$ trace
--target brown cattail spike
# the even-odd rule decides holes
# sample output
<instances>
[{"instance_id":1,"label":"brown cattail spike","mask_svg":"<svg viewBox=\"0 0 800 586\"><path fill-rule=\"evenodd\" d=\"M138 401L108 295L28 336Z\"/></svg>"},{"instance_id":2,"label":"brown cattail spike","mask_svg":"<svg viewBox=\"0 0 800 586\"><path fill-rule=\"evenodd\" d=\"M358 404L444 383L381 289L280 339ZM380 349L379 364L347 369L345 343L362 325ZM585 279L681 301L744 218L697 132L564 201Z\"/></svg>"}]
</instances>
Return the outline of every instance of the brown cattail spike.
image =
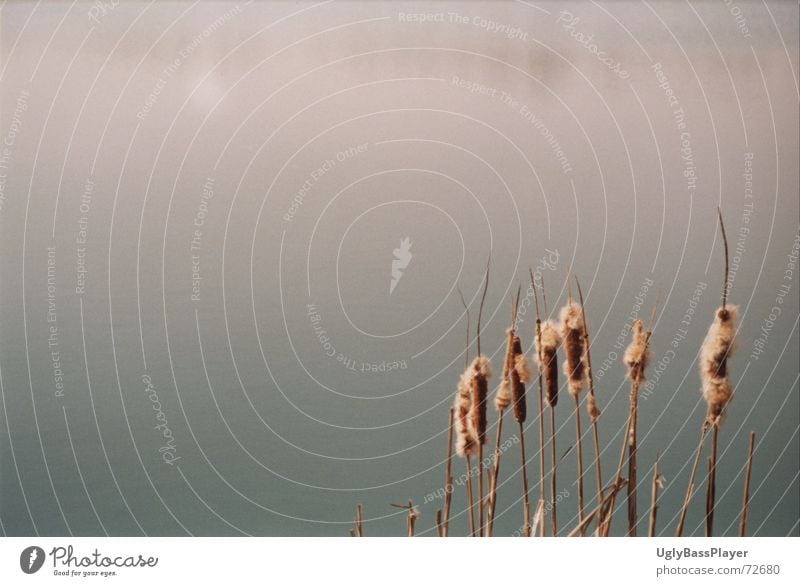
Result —
<instances>
[{"instance_id":1,"label":"brown cattail spike","mask_svg":"<svg viewBox=\"0 0 800 586\"><path fill-rule=\"evenodd\" d=\"M454 404L456 431L456 450L458 455L462 457L477 455L478 449L478 440L475 434L470 421L471 397L471 373L468 368L460 377Z\"/></svg>"},{"instance_id":2,"label":"brown cattail spike","mask_svg":"<svg viewBox=\"0 0 800 586\"><path fill-rule=\"evenodd\" d=\"M560 317L562 325L562 336L566 359L564 363L564 373L568 379L570 393L576 396L580 393L583 387L585 375L585 366L584 362L585 342L583 334L583 313L579 304L570 302L561 309Z\"/></svg>"},{"instance_id":3,"label":"brown cattail spike","mask_svg":"<svg viewBox=\"0 0 800 586\"><path fill-rule=\"evenodd\" d=\"M488 378L492 375L489 361L486 357L478 355L474 360L470 368L471 372L470 386L471 390L470 422L476 436L480 445L486 444L487 410Z\"/></svg>"},{"instance_id":4,"label":"brown cattail spike","mask_svg":"<svg viewBox=\"0 0 800 586\"><path fill-rule=\"evenodd\" d=\"M513 339L513 356L510 371L512 402L513 400L513 412L515 420L520 423L525 421L527 412L526 408L525 383L529 378L530 372L525 361L521 346L521 341L519 337L515 335Z\"/></svg>"},{"instance_id":5,"label":"brown cattail spike","mask_svg":"<svg viewBox=\"0 0 800 586\"><path fill-rule=\"evenodd\" d=\"M558 400L558 373L557 350L562 342L559 332L555 323L551 320L547 320L541 324L541 347L537 349L537 361L540 354L541 356L541 365L543 369L546 400L550 407L555 407Z\"/></svg>"}]
</instances>

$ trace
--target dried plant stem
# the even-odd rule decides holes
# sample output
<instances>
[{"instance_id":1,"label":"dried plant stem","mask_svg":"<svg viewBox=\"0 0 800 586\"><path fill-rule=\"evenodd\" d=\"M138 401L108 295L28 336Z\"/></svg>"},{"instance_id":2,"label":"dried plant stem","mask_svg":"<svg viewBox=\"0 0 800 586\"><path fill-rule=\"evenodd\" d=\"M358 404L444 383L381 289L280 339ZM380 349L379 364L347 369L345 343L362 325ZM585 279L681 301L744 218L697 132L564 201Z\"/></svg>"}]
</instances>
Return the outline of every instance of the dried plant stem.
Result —
<instances>
[{"instance_id":1,"label":"dried plant stem","mask_svg":"<svg viewBox=\"0 0 800 586\"><path fill-rule=\"evenodd\" d=\"M466 459L467 485L466 487L469 513L470 536L476 536L474 513L474 503L472 483L472 474L471 457L467 454Z\"/></svg>"},{"instance_id":2,"label":"dried plant stem","mask_svg":"<svg viewBox=\"0 0 800 586\"><path fill-rule=\"evenodd\" d=\"M551 528L553 537L557 536L557 519L556 496L557 478L556 474L557 470L556 441L555 412L555 407L550 405L551 451L551 456L552 460L550 480L551 480Z\"/></svg>"},{"instance_id":3,"label":"dried plant stem","mask_svg":"<svg viewBox=\"0 0 800 586\"><path fill-rule=\"evenodd\" d=\"M581 535L585 534L586 527L590 524L593 519L599 515L603 515L603 510L607 505L608 500L612 498L620 489L624 487L627 481L623 479L619 485L613 484L611 486L611 494L606 497L602 498L600 503L568 534L568 537L573 537L580 533Z\"/></svg>"},{"instance_id":4,"label":"dried plant stem","mask_svg":"<svg viewBox=\"0 0 800 586\"><path fill-rule=\"evenodd\" d=\"M637 434L639 382L638 377L631 383L631 391L630 404L631 418L628 442L628 474L627 497L628 523L628 536L636 537L637 513Z\"/></svg>"},{"instance_id":5,"label":"dried plant stem","mask_svg":"<svg viewBox=\"0 0 800 586\"><path fill-rule=\"evenodd\" d=\"M451 406L449 410L448 439L447 446L448 444L445 477L445 492L443 514L443 519L441 536L447 537L449 532L449 519L453 488L453 482L451 470L452 460L453 435L454 419L454 410Z\"/></svg>"},{"instance_id":6,"label":"dried plant stem","mask_svg":"<svg viewBox=\"0 0 800 586\"><path fill-rule=\"evenodd\" d=\"M632 416L632 406L630 406L619 457L613 486L617 489L609 495L606 509L602 519L599 534L607 537L609 534L615 505L616 495L623 482L622 475L622 471L629 437L631 432ZM632 380L632 387L636 381Z\"/></svg>"},{"instance_id":7,"label":"dried plant stem","mask_svg":"<svg viewBox=\"0 0 800 586\"><path fill-rule=\"evenodd\" d=\"M657 452L654 468L651 487L651 503L649 520L648 537L654 537L656 532L656 522L658 506L658 491L661 480L659 466L660 452Z\"/></svg>"},{"instance_id":8,"label":"dried plant stem","mask_svg":"<svg viewBox=\"0 0 800 586\"><path fill-rule=\"evenodd\" d=\"M691 499L694 487L694 480L702 451L706 433L708 428L708 423L706 419L701 428L701 433L689 479L687 489L681 509L678 524L676 530L676 537L681 537L684 529L686 516Z\"/></svg>"},{"instance_id":9,"label":"dried plant stem","mask_svg":"<svg viewBox=\"0 0 800 586\"><path fill-rule=\"evenodd\" d=\"M415 523L417 517L417 513L413 505L412 501L409 500L407 508L407 537L414 537Z\"/></svg>"},{"instance_id":10,"label":"dried plant stem","mask_svg":"<svg viewBox=\"0 0 800 586\"><path fill-rule=\"evenodd\" d=\"M356 533L358 537L363 537L362 513L362 505L357 503L356 508L356 517L355 521L356 525Z\"/></svg>"},{"instance_id":11,"label":"dried plant stem","mask_svg":"<svg viewBox=\"0 0 800 586\"><path fill-rule=\"evenodd\" d=\"M599 413L596 409L596 400L594 388L591 360L589 335L583 296L577 276L575 278L579 296L583 318L583 331L585 347L586 369L586 374L588 382L589 402L594 408L590 410L590 417L592 425L594 450L595 454L595 472L597 488L597 500L598 504L602 502L603 498L603 488L601 458L601 452L599 438L598 421Z\"/></svg>"},{"instance_id":12,"label":"dried plant stem","mask_svg":"<svg viewBox=\"0 0 800 586\"><path fill-rule=\"evenodd\" d=\"M489 493L487 497L488 511L486 525L486 536L492 535L496 501L496 495L497 483L499 475L500 465L500 455L501 457L500 447L504 410L499 411L495 446L493 468L489 473Z\"/></svg>"},{"instance_id":13,"label":"dried plant stem","mask_svg":"<svg viewBox=\"0 0 800 586\"><path fill-rule=\"evenodd\" d=\"M583 525L584 513L583 475L582 438L580 411L580 402L579 395L573 395L575 402L576 434L577 456L577 470L578 492L578 514L579 524Z\"/></svg>"},{"instance_id":14,"label":"dried plant stem","mask_svg":"<svg viewBox=\"0 0 800 586\"><path fill-rule=\"evenodd\" d=\"M709 472L707 488L707 496L705 526L705 535L710 538L713 534L713 526L715 502L716 490L716 472L718 445L719 419L712 423L712 439L711 456L709 460Z\"/></svg>"},{"instance_id":15,"label":"dried plant stem","mask_svg":"<svg viewBox=\"0 0 800 586\"><path fill-rule=\"evenodd\" d=\"M755 433L751 431L749 437L749 442L743 496L741 518L739 528L739 537L745 537L750 494L750 481L754 447Z\"/></svg>"},{"instance_id":16,"label":"dried plant stem","mask_svg":"<svg viewBox=\"0 0 800 586\"><path fill-rule=\"evenodd\" d=\"M485 513L484 490L483 452L483 445L479 443L478 452L478 468L479 502L479 535L484 536L484 517Z\"/></svg>"},{"instance_id":17,"label":"dried plant stem","mask_svg":"<svg viewBox=\"0 0 800 586\"><path fill-rule=\"evenodd\" d=\"M521 466L523 485L523 515L524 519L523 526L523 535L530 538L532 529L530 523L531 518L529 496L529 490L527 474L527 468L524 438L524 426L523 422L519 422Z\"/></svg>"},{"instance_id":18,"label":"dried plant stem","mask_svg":"<svg viewBox=\"0 0 800 586\"><path fill-rule=\"evenodd\" d=\"M535 302L536 316L536 335L537 361L538 397L539 433L539 470L540 476L539 489L539 502L537 506L537 510L543 510L544 504L546 499L545 482L545 463L544 450L545 440L544 421L543 378L543 360L542 351L541 320L535 283L532 271L529 267L531 285ZM537 531L542 538L545 533L545 528L544 515L540 515Z\"/></svg>"}]
</instances>

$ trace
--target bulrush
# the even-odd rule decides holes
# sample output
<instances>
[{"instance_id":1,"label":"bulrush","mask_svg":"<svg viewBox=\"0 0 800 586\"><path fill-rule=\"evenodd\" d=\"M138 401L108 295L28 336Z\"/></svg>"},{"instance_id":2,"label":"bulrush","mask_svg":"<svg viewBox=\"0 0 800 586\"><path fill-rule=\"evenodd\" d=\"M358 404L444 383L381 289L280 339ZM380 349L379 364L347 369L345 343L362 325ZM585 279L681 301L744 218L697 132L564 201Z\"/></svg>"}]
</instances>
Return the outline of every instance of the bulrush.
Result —
<instances>
[{"instance_id":1,"label":"bulrush","mask_svg":"<svg viewBox=\"0 0 800 586\"><path fill-rule=\"evenodd\" d=\"M469 416L470 414L470 422L480 447L486 443L487 413L488 380L491 376L491 368L490 363L487 357L480 355L473 360L469 370L471 402Z\"/></svg>"},{"instance_id":2,"label":"bulrush","mask_svg":"<svg viewBox=\"0 0 800 586\"><path fill-rule=\"evenodd\" d=\"M565 354L565 359L563 365L564 373L568 380L568 389L575 401L576 439L578 476L577 481L578 511L579 525L583 522L584 501L583 496L583 474L582 439L579 396L584 386L585 374L584 354L586 349L584 333L583 312L581 306L570 299L560 312L560 318L562 330L562 343Z\"/></svg>"},{"instance_id":3,"label":"bulrush","mask_svg":"<svg viewBox=\"0 0 800 586\"><path fill-rule=\"evenodd\" d=\"M458 455L462 457L474 456L477 455L479 441L474 428L470 419L470 413L472 404L471 393L471 373L469 368L460 376L454 403L454 408L456 416L456 450Z\"/></svg>"},{"instance_id":4,"label":"bulrush","mask_svg":"<svg viewBox=\"0 0 800 586\"><path fill-rule=\"evenodd\" d=\"M627 376L632 380L640 380L640 375L643 380L643 373L649 361L648 339L649 337L647 332L645 332L642 320L637 320L633 323L631 341L626 350L623 358L627 368Z\"/></svg>"},{"instance_id":5,"label":"bulrush","mask_svg":"<svg viewBox=\"0 0 800 586\"><path fill-rule=\"evenodd\" d=\"M555 408L558 401L558 364L557 351L562 342L558 326L553 320L541 321L539 314L538 297L535 296L537 312L536 359L538 366L546 401L549 407L551 457L550 480L550 489L551 527L552 535L556 537L558 530L556 501L557 473ZM545 314L547 310L543 282L542 285L542 298ZM531 285L535 293L536 289L532 271L530 271ZM543 492L540 492L540 498L539 509L543 511ZM540 440L543 445L543 428L540 428ZM540 530L540 534L544 533L543 524Z\"/></svg>"},{"instance_id":6,"label":"bulrush","mask_svg":"<svg viewBox=\"0 0 800 586\"><path fill-rule=\"evenodd\" d=\"M562 335L565 358L563 365L565 375L568 379L570 393L575 396L579 395L584 386L585 372L584 354L585 348L583 330L583 313L580 305L571 301L561 309L560 316L562 328Z\"/></svg>"},{"instance_id":7,"label":"bulrush","mask_svg":"<svg viewBox=\"0 0 800 586\"><path fill-rule=\"evenodd\" d=\"M627 374L631 381L629 421L627 434L628 454L628 483L627 487L628 509L628 536L636 536L638 516L637 509L637 456L638 402L639 389L644 377L645 369L649 361L649 348L650 331L645 331L642 320L637 320L633 323L631 341L624 354L623 359L627 367Z\"/></svg>"},{"instance_id":8,"label":"bulrush","mask_svg":"<svg viewBox=\"0 0 800 586\"><path fill-rule=\"evenodd\" d=\"M701 428L700 440L697 449L675 536L682 536L687 511L694 487L694 478L708 428L712 429L711 455L708 462L708 477L706 501L705 534L710 537L713 533L713 524L716 486L715 486L719 428L726 408L731 399L733 392L728 375L728 361L734 346L736 307L727 305L729 278L729 262L727 238L721 211L718 207L718 216L724 251L724 275L721 306L716 310L714 319L709 329L700 351L700 369L701 391L707 405L706 416Z\"/></svg>"},{"instance_id":9,"label":"bulrush","mask_svg":"<svg viewBox=\"0 0 800 586\"><path fill-rule=\"evenodd\" d=\"M515 335L513 339L513 354L510 371L511 391L514 417L517 422L521 423L525 421L527 413L525 390L526 392L525 384L530 381L531 372L521 348L521 341L519 337Z\"/></svg>"},{"instance_id":10,"label":"bulrush","mask_svg":"<svg viewBox=\"0 0 800 586\"><path fill-rule=\"evenodd\" d=\"M558 381L558 368L557 351L562 342L561 337L556 323L551 320L546 320L541 325L541 340L537 342L537 360L541 365L543 370L545 393L545 398L548 405L553 408L557 405L559 384Z\"/></svg>"},{"instance_id":11,"label":"bulrush","mask_svg":"<svg viewBox=\"0 0 800 586\"><path fill-rule=\"evenodd\" d=\"M709 424L716 423L721 416L732 395L732 389L727 374L727 361L733 350L733 346L737 308L733 306L720 307L716 312L715 318L710 327L700 352L700 373L702 393L707 405L707 420Z\"/></svg>"}]
</instances>

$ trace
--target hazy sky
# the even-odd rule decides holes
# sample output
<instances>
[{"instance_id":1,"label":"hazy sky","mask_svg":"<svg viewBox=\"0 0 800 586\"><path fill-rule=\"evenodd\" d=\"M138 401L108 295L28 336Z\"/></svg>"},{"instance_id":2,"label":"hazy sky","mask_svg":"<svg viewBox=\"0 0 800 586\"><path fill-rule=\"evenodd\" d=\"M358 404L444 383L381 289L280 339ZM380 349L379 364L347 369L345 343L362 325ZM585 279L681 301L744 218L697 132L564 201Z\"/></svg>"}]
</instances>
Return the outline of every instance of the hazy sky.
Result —
<instances>
[{"instance_id":1,"label":"hazy sky","mask_svg":"<svg viewBox=\"0 0 800 586\"><path fill-rule=\"evenodd\" d=\"M620 359L633 317L648 318L658 298L651 365L639 415L641 528L645 527L652 464L658 451L665 479L658 530L672 535L704 409L695 360L723 288L723 258L715 207L725 216L731 253L730 299L741 311L731 375L736 392L720 435L717 533L736 534L748 432L757 432L749 534L798 535L798 412L798 7L795 2L726 2L239 2L5 3L0 10L0 231L0 391L0 522L7 535L229 535L347 535L357 502L363 503L369 535L401 535L404 515L388 503L412 500L421 508L418 532L431 535L443 476L448 412L464 357L464 317L457 286L468 301L474 327L486 259L492 257L481 344L499 372L512 291L524 286L519 332L528 351L533 337L531 299L525 296L529 266L543 276L551 313L566 300L568 275L579 277L586 300L599 407L604 479L611 481L627 410L628 386ZM510 535L521 525L519 456L513 444L503 461L496 533ZM576 524L575 453L561 463L559 521L564 531ZM538 495L538 413L531 402L525 437L533 493ZM556 411L559 454L574 442L574 408L565 398ZM704 466L686 533L702 533ZM453 503L453 533L466 533L464 490L458 486ZM593 496L593 468L587 468L587 499ZM517 437L516 425L506 425L503 438Z\"/></svg>"}]
</instances>

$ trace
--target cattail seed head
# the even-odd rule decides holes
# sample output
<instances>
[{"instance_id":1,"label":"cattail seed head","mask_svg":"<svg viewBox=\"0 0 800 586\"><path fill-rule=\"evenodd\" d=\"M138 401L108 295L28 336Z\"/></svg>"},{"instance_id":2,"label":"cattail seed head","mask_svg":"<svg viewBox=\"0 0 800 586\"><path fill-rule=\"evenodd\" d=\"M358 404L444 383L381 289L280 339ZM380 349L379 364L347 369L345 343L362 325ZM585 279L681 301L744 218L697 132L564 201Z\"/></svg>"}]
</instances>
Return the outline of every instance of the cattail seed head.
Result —
<instances>
[{"instance_id":1,"label":"cattail seed head","mask_svg":"<svg viewBox=\"0 0 800 586\"><path fill-rule=\"evenodd\" d=\"M488 379L491 375L491 367L489 361L486 357L481 355L476 357L471 366L471 397L470 418L472 426L480 444L486 444L487 410Z\"/></svg>"},{"instance_id":2,"label":"cattail seed head","mask_svg":"<svg viewBox=\"0 0 800 586\"><path fill-rule=\"evenodd\" d=\"M640 380L644 379L644 372L649 360L648 340L647 334L644 330L642 320L636 320L633 325L631 341L624 354L623 359L628 369L627 373L629 378L633 380Z\"/></svg>"},{"instance_id":3,"label":"cattail seed head","mask_svg":"<svg viewBox=\"0 0 800 586\"><path fill-rule=\"evenodd\" d=\"M477 455L478 451L477 437L475 435L471 425L469 414L471 406L471 372L469 367L459 378L454 404L456 431L456 451L459 456L463 457Z\"/></svg>"},{"instance_id":4,"label":"cattail seed head","mask_svg":"<svg viewBox=\"0 0 800 586\"><path fill-rule=\"evenodd\" d=\"M585 342L583 334L583 313L579 304L571 302L562 308L560 315L562 327L562 337L566 358L563 364L564 372L568 379L570 393L576 396L582 391L585 375L585 367L584 360Z\"/></svg>"},{"instance_id":5,"label":"cattail seed head","mask_svg":"<svg viewBox=\"0 0 800 586\"><path fill-rule=\"evenodd\" d=\"M594 423L600 415L600 411L598 407L597 407L595 395L593 393L589 393L587 397L587 411L590 418Z\"/></svg>"},{"instance_id":6,"label":"cattail seed head","mask_svg":"<svg viewBox=\"0 0 800 586\"><path fill-rule=\"evenodd\" d=\"M494 400L494 406L497 411L504 411L510 404L512 399L511 394L510 381L507 379L503 379L500 383L496 392Z\"/></svg>"},{"instance_id":7,"label":"cattail seed head","mask_svg":"<svg viewBox=\"0 0 800 586\"><path fill-rule=\"evenodd\" d=\"M727 360L733 349L733 341L735 330L735 320L737 313L737 306L728 306L718 309L702 346L700 355L701 369L708 377L717 377L722 378L727 377Z\"/></svg>"},{"instance_id":8,"label":"cattail seed head","mask_svg":"<svg viewBox=\"0 0 800 586\"><path fill-rule=\"evenodd\" d=\"M540 333L536 342L537 360L542 368L544 376L544 384L546 392L546 401L551 408L556 406L558 398L558 373L557 350L561 343L561 337L555 322L548 320L541 324Z\"/></svg>"},{"instance_id":9,"label":"cattail seed head","mask_svg":"<svg viewBox=\"0 0 800 586\"><path fill-rule=\"evenodd\" d=\"M717 310L715 318L708 331L700 352L700 373L703 396L707 404L707 419L711 424L717 421L732 396L732 388L728 379L727 362L733 350L734 339L737 310L736 306L726 306Z\"/></svg>"},{"instance_id":10,"label":"cattail seed head","mask_svg":"<svg viewBox=\"0 0 800 586\"><path fill-rule=\"evenodd\" d=\"M494 403L496 411L504 411L510 404L512 399L511 394L511 383L509 375L510 369L513 368L513 362L514 356L513 352L514 328L508 328L506 332L507 336L506 343L506 349L503 363L501 371L501 380L495 395Z\"/></svg>"},{"instance_id":11,"label":"cattail seed head","mask_svg":"<svg viewBox=\"0 0 800 586\"><path fill-rule=\"evenodd\" d=\"M513 358L509 368L510 372L511 390L513 405L513 411L514 417L517 422L524 422L526 418L526 408L525 385L522 379L518 365L521 361L524 365L525 360L522 351L520 338L514 334L513 341Z\"/></svg>"}]
</instances>

